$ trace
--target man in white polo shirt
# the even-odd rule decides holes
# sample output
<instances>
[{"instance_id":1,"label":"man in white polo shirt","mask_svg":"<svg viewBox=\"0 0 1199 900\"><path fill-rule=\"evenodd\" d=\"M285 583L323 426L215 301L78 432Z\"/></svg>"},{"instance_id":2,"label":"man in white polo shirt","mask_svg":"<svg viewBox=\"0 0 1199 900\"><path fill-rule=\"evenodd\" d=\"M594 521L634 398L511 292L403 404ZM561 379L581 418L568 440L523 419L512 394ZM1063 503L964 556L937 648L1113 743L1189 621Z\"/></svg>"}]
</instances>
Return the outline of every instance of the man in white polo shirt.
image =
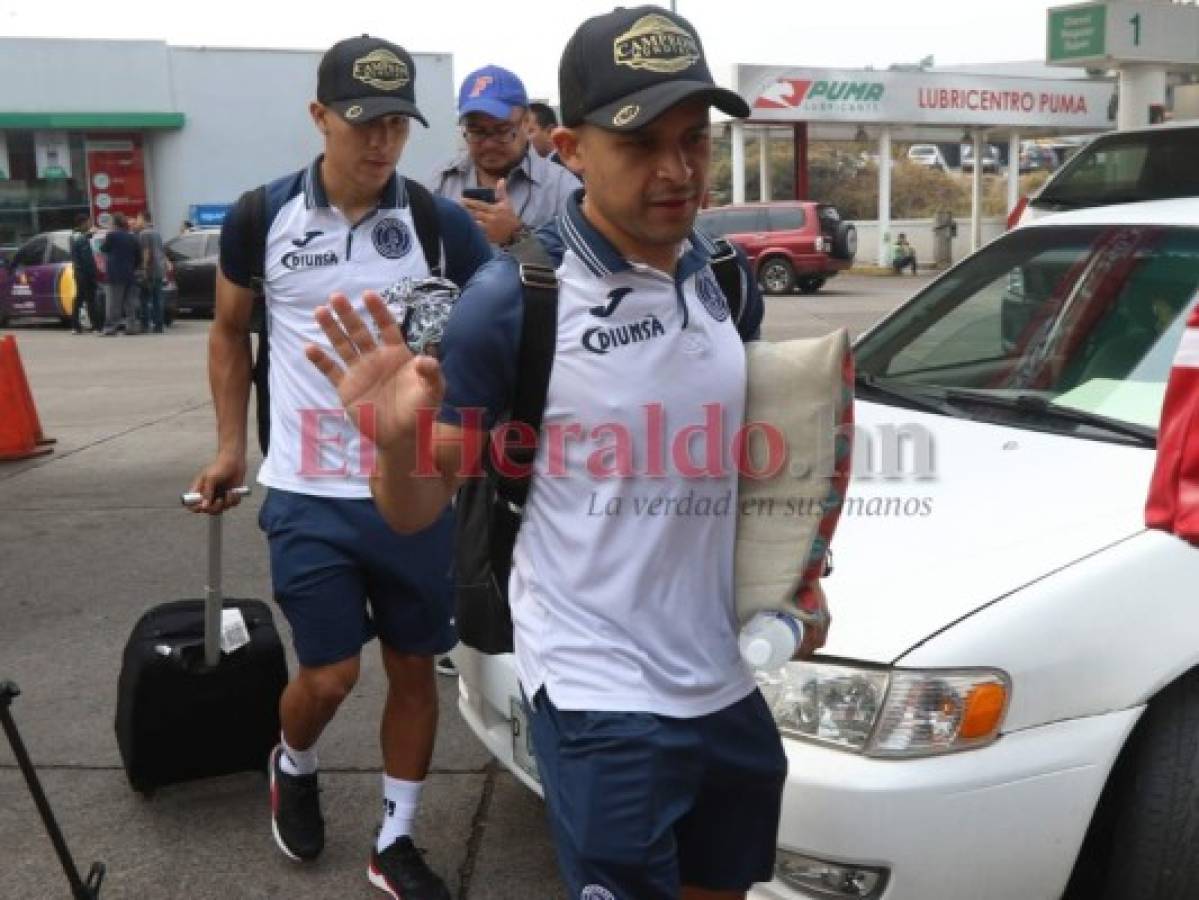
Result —
<instances>
[{"instance_id":1,"label":"man in white polo shirt","mask_svg":"<svg viewBox=\"0 0 1199 900\"><path fill-rule=\"evenodd\" d=\"M553 139L565 162L583 174L584 186L557 220L537 232L558 278L558 315L554 355L534 472L513 557L510 589L517 667L568 897L600 900L732 900L771 876L786 763L777 729L738 652L733 597L733 551L738 479L729 443L743 417L746 382L744 342L757 338L764 307L742 256L742 301L735 317L711 269L713 245L692 226L708 185L711 105L735 117L750 114L743 99L714 85L692 25L657 6L616 10L583 23L565 49L559 74L563 127ZM522 286L516 260L502 257L483 269L458 301L441 346L441 362L409 353L382 303L367 297L382 346L344 300L317 314L342 364L314 347L308 356L331 380L348 410L374 409L379 428L380 465L371 487L383 514L398 530L415 530L437 516L475 462L463 456L478 434L511 409L521 336ZM431 449L438 476L415 474ZM824 641L815 627L802 650L808 654ZM713 441L681 441L671 437L717 434ZM440 407L439 422L430 428L427 407Z\"/></svg>"},{"instance_id":2,"label":"man in white polo shirt","mask_svg":"<svg viewBox=\"0 0 1199 900\"><path fill-rule=\"evenodd\" d=\"M307 167L243 195L222 226L215 320L210 337L209 366L217 419L218 456L199 476L193 489L204 493L203 511L218 514L237 499L222 500L223 489L240 484L246 473L246 413L251 378L249 331L255 279L261 277L269 329L270 445L258 478L268 489L259 520L269 539L274 594L291 627L300 667L281 699L282 738L270 761L272 832L279 847L290 859L313 860L324 847L324 828L318 794L316 741L358 679L362 647L377 634L388 684L381 725L384 813L367 872L373 885L403 900L450 900L445 884L427 866L409 836L432 751L438 713L432 659L455 644L450 587L452 524L447 513L432 516L418 533L400 537L387 526L371 500L368 482L371 459L356 427L342 415L336 392L303 358L307 344L324 342L313 312L336 289L360 305L362 293L431 273L423 244L436 224L445 276L463 286L492 252L462 207L438 198L395 171L413 119L426 123L415 102L413 61L402 47L366 35L335 44L322 58L311 116L324 141L324 153Z\"/></svg>"}]
</instances>

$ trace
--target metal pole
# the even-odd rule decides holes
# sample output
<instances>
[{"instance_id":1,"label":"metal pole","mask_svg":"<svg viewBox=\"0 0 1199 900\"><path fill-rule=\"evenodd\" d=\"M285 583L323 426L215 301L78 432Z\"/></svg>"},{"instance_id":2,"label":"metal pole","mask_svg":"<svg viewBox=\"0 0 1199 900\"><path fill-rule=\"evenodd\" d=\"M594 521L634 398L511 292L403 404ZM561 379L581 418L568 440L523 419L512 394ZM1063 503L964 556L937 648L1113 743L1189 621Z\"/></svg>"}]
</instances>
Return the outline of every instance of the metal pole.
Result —
<instances>
[{"instance_id":1,"label":"metal pole","mask_svg":"<svg viewBox=\"0 0 1199 900\"><path fill-rule=\"evenodd\" d=\"M891 243L890 239L891 217L891 180L892 176L891 155L892 144L890 126L885 125L881 128L879 138L879 197L878 220L878 253L877 262L880 267L890 266L889 252Z\"/></svg>"},{"instance_id":2,"label":"metal pole","mask_svg":"<svg viewBox=\"0 0 1199 900\"><path fill-rule=\"evenodd\" d=\"M1014 130L1009 136L1009 158L1007 212L1011 212L1019 201L1020 174L1019 167L1020 143L1020 134Z\"/></svg>"},{"instance_id":3,"label":"metal pole","mask_svg":"<svg viewBox=\"0 0 1199 900\"><path fill-rule=\"evenodd\" d=\"M984 131L975 129L973 133L973 154L972 193L971 252L976 251L981 246L982 240L981 217L982 209L984 147Z\"/></svg>"},{"instance_id":4,"label":"metal pole","mask_svg":"<svg viewBox=\"0 0 1199 900\"><path fill-rule=\"evenodd\" d=\"M220 661L220 638L221 610L223 603L221 584L222 546L222 515L209 515L208 520L208 576L205 594L204 627L205 637L205 665L210 668L216 668Z\"/></svg>"},{"instance_id":5,"label":"metal pole","mask_svg":"<svg viewBox=\"0 0 1199 900\"><path fill-rule=\"evenodd\" d=\"M10 710L12 700L21 693L13 682L0 682L0 724L11 746L19 768L26 781L36 807L58 856L70 885L73 897L77 900L93 900L99 896L99 889L104 873L104 866L99 863L93 865L86 884L82 881L35 771L27 750L18 732Z\"/></svg>"},{"instance_id":6,"label":"metal pole","mask_svg":"<svg viewBox=\"0 0 1199 900\"><path fill-rule=\"evenodd\" d=\"M759 201L768 203L771 199L769 147L769 130L766 126L759 129Z\"/></svg>"},{"instance_id":7,"label":"metal pole","mask_svg":"<svg viewBox=\"0 0 1199 900\"><path fill-rule=\"evenodd\" d=\"M739 121L732 124L732 151L731 155L733 203L744 203L746 199L745 154L745 125Z\"/></svg>"}]
</instances>

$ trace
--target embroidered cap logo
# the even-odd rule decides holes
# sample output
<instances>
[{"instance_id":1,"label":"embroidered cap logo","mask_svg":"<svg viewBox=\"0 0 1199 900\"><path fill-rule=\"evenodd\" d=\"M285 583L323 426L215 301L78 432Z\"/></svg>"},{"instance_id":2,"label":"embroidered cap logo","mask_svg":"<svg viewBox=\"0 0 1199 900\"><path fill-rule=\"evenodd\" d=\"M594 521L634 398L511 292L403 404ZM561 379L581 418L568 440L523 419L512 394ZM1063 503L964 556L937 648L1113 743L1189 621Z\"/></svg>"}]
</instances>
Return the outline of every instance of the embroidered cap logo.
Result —
<instances>
[{"instance_id":1,"label":"embroidered cap logo","mask_svg":"<svg viewBox=\"0 0 1199 900\"><path fill-rule=\"evenodd\" d=\"M405 87L411 81L407 65L391 51L384 49L377 49L355 61L353 65L352 74L355 79L379 90L392 91Z\"/></svg>"},{"instance_id":2,"label":"embroidered cap logo","mask_svg":"<svg viewBox=\"0 0 1199 900\"><path fill-rule=\"evenodd\" d=\"M662 74L674 74L685 70L696 64L701 57L698 41L693 35L676 23L661 15L652 14L639 19L630 30L617 37L612 46L615 64Z\"/></svg>"},{"instance_id":3,"label":"embroidered cap logo","mask_svg":"<svg viewBox=\"0 0 1199 900\"><path fill-rule=\"evenodd\" d=\"M640 106L636 104L630 104L621 108L613 117L612 124L617 127L622 127L631 123L636 119L640 112Z\"/></svg>"},{"instance_id":4,"label":"embroidered cap logo","mask_svg":"<svg viewBox=\"0 0 1199 900\"><path fill-rule=\"evenodd\" d=\"M480 75L475 80L469 93L469 98L477 98L493 83L494 79L491 75Z\"/></svg>"}]
</instances>

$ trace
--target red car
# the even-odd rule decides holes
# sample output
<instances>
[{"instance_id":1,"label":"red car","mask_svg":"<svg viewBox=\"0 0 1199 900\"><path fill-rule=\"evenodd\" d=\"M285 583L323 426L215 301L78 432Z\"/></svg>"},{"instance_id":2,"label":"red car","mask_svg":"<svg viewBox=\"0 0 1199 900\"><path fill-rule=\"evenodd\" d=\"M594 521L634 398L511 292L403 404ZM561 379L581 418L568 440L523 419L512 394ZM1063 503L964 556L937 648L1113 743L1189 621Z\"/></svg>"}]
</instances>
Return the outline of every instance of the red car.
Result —
<instances>
[{"instance_id":1,"label":"red car","mask_svg":"<svg viewBox=\"0 0 1199 900\"><path fill-rule=\"evenodd\" d=\"M798 201L733 205L703 210L696 224L710 235L724 237L745 251L763 290L769 294L790 294L796 289L805 294L815 293L832 277L851 266L857 249L857 234L854 224L842 220L835 206L813 202Z\"/></svg>"}]
</instances>

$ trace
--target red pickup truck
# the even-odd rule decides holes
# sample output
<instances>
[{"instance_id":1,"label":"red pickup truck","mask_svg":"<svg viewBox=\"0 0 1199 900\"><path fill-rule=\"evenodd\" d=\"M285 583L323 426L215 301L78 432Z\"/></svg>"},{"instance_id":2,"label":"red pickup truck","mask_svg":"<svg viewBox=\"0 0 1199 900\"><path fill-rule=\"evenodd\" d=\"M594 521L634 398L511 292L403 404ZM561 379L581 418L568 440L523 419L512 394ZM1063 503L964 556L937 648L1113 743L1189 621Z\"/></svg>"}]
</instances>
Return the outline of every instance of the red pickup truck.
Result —
<instances>
[{"instance_id":1,"label":"red pickup truck","mask_svg":"<svg viewBox=\"0 0 1199 900\"><path fill-rule=\"evenodd\" d=\"M733 205L702 210L696 224L708 234L725 238L745 251L763 290L769 294L790 294L796 289L805 294L815 293L832 277L851 266L857 250L857 234L854 224L842 220L835 206L814 202L797 201Z\"/></svg>"}]
</instances>

